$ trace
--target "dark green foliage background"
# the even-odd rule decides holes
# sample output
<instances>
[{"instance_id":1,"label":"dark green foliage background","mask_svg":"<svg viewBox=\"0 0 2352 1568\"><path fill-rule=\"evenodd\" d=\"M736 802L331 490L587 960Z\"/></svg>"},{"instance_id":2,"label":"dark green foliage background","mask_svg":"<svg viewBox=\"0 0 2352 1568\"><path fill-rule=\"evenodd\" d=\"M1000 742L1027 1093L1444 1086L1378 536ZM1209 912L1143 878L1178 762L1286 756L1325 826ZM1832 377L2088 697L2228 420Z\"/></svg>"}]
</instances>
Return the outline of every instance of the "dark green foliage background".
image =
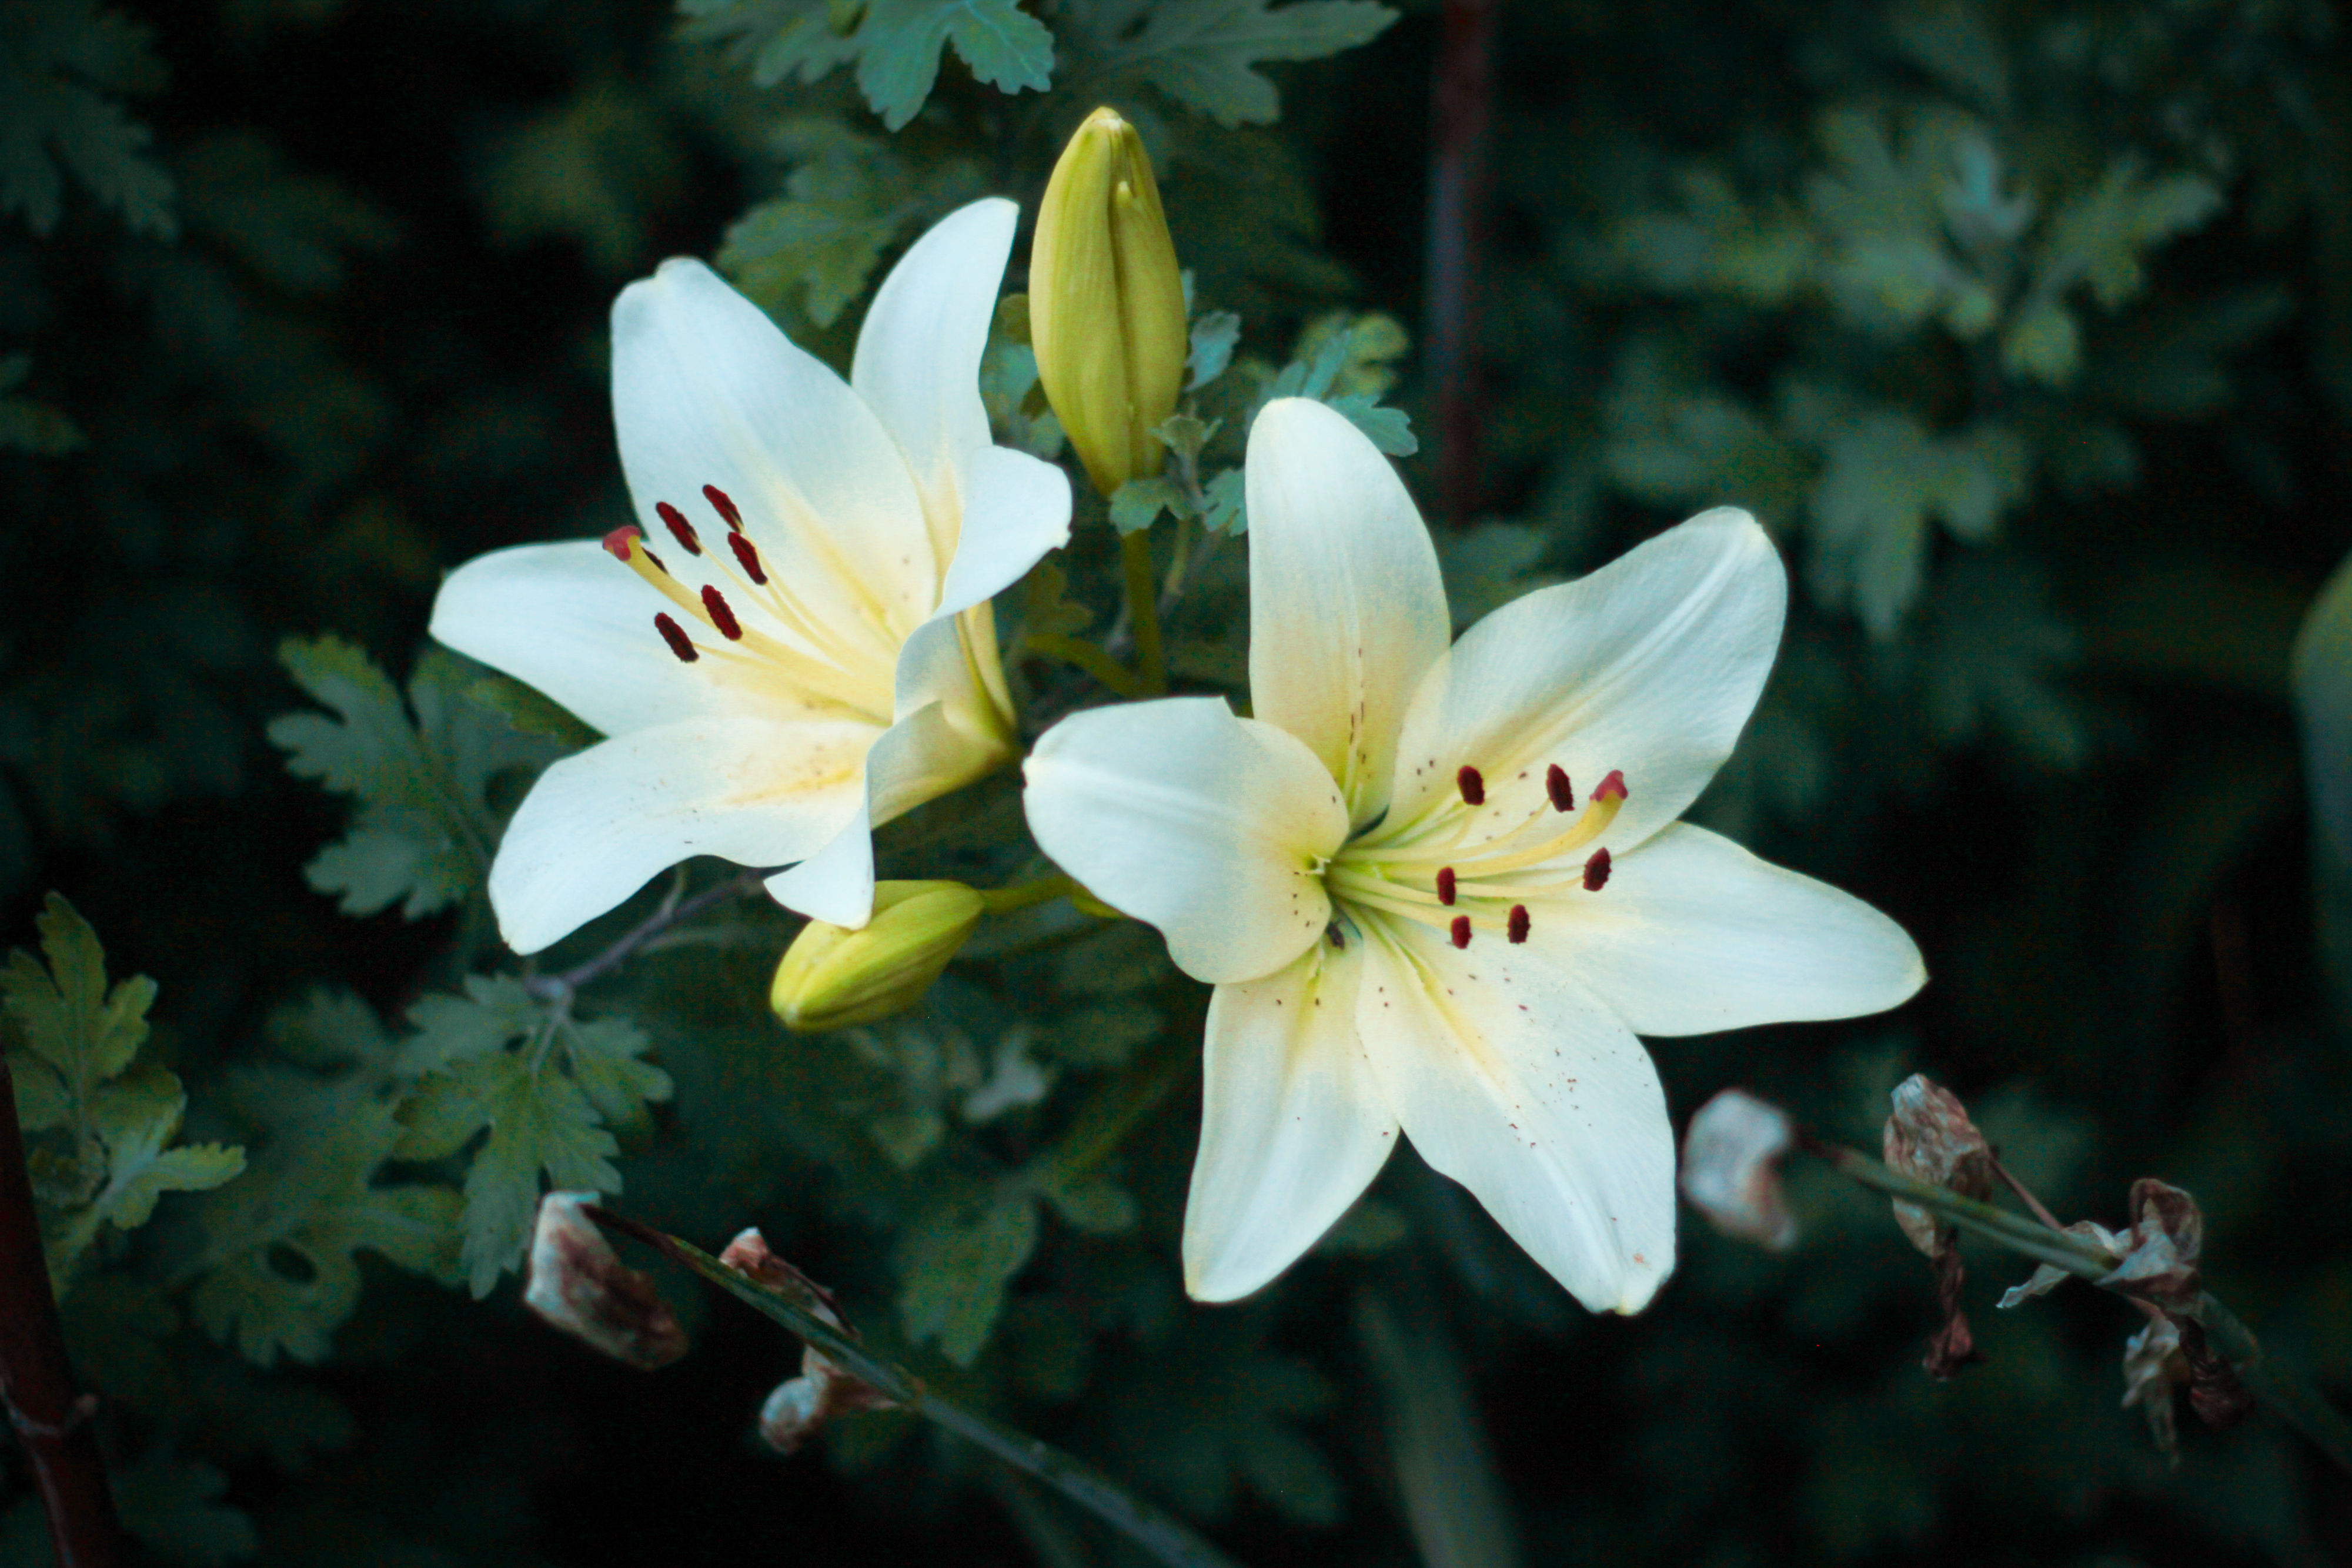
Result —
<instances>
[{"instance_id":1,"label":"dark green foliage background","mask_svg":"<svg viewBox=\"0 0 2352 1568\"><path fill-rule=\"evenodd\" d=\"M142 1533L163 1562L1128 1561L1090 1522L896 1416L862 1416L791 1461L749 1437L757 1400L798 1361L763 1322L674 1282L697 1352L652 1377L597 1361L529 1319L478 1236L467 1292L451 1194L488 1166L465 1107L541 1037L484 1026L498 947L469 852L562 738L526 733L422 632L439 572L498 545L603 532L626 517L603 378L610 298L666 254L712 256L815 350L844 364L872 273L937 213L989 190L1034 203L1060 136L1105 98L1145 126L1200 307L1243 318L1230 413L1336 309L1388 313L1421 340L1435 9L1298 11L1254 52L1229 44L1249 0L975 5L922 95L919 3L215 0L185 5L0 0L0 466L10 555L0 582L0 872L7 946L30 947L44 892L62 890L99 932L112 972L159 983L145 1061L178 1073L191 1140L245 1144L249 1171L94 1248L66 1309ZM1788 644L1748 738L1698 813L1762 852L1869 897L1917 936L1932 985L1893 1017L1658 1045L1675 1115L1743 1082L1844 1141L1874 1145L1887 1089L1916 1069L1950 1084L2061 1216L2119 1223L2129 1180L2160 1174L2204 1203L2210 1282L2282 1357L2352 1400L2352 992L2307 797L2288 650L2323 581L2352 547L2352 85L2337 13L2293 0L1613 6L1501 6L1485 269L1482 511L1441 538L1464 618L1717 502L1750 506L1785 546L1797 590ZM1989 1363L1944 1385L1918 1371L1932 1282L1874 1200L1801 1177L1801 1248L1768 1258L1687 1225L1680 1272L1642 1319L1591 1319L1408 1155L1328 1246L1244 1306L1187 1304L1175 1269L1203 998L1139 930L1039 923L984 940L914 1019L860 1040L786 1038L759 1005L792 920L755 901L593 984L552 1040L579 1168L610 1156L627 1211L711 1246L754 1222L885 1347L950 1391L1102 1463L1254 1563L1407 1562L1486 1563L2309 1564L2352 1558L2352 1486L2271 1423L2186 1437L2172 1470L2118 1399L2126 1311L2082 1289L1996 1316L2021 1263L1973 1254L1969 1304ZM383 690L355 736L397 735L464 786L454 815L406 814L391 785L337 788L326 711L369 680L362 650L407 690L422 740ZM886 833L886 865L999 883L1030 870L1005 779ZM299 1305L257 1347L254 1305L361 1235L395 1186L445 1222L394 1268L363 1249L356 1312ZM1196 690L1233 689L1243 633L1236 544L1171 623L1175 666ZM415 883L315 891L304 869L356 824L439 856ZM315 1225L224 1273L235 1196L273 1180ZM1383 392L1423 437L1405 472L1436 517L1429 392L1408 352L1396 389L1353 363L1338 392ZM1109 622L1113 529L1089 499L1066 567L1075 598ZM1051 1087L1002 1115L959 1109L1010 1042ZM0 1468L0 1556L44 1560L21 1464ZM1047 710L1091 695L1035 660L1019 673ZM552 956L577 963L652 907L651 894Z\"/></svg>"}]
</instances>

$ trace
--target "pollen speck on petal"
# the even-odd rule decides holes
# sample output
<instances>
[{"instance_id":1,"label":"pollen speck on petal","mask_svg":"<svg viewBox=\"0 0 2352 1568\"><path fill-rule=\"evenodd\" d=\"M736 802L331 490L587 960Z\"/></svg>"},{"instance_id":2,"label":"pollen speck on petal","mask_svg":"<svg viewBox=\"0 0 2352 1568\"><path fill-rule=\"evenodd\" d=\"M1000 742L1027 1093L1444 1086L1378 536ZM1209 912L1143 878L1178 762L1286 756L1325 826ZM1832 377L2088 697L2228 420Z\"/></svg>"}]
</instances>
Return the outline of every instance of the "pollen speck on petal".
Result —
<instances>
[{"instance_id":1,"label":"pollen speck on petal","mask_svg":"<svg viewBox=\"0 0 2352 1568\"><path fill-rule=\"evenodd\" d=\"M1458 789L1464 801L1474 808L1485 803L1485 789L1482 775L1475 766L1465 764L1458 769L1456 779Z\"/></svg>"},{"instance_id":2,"label":"pollen speck on petal","mask_svg":"<svg viewBox=\"0 0 2352 1568\"><path fill-rule=\"evenodd\" d=\"M1548 768L1546 780L1548 795L1555 810L1564 813L1573 810L1575 803L1570 779L1563 768L1556 763Z\"/></svg>"},{"instance_id":3,"label":"pollen speck on petal","mask_svg":"<svg viewBox=\"0 0 2352 1568\"><path fill-rule=\"evenodd\" d=\"M1450 935L1453 946L1458 949L1466 949L1471 941L1472 925L1469 915L1456 915L1451 923Z\"/></svg>"},{"instance_id":4,"label":"pollen speck on petal","mask_svg":"<svg viewBox=\"0 0 2352 1568\"><path fill-rule=\"evenodd\" d=\"M1605 847L1595 850L1584 867L1582 885L1587 892L1598 892L1604 886L1610 876L1612 863L1610 852Z\"/></svg>"},{"instance_id":5,"label":"pollen speck on petal","mask_svg":"<svg viewBox=\"0 0 2352 1568\"><path fill-rule=\"evenodd\" d=\"M656 627L672 652L681 663L691 664L698 659L698 653L680 625L667 612L658 612L654 619Z\"/></svg>"},{"instance_id":6,"label":"pollen speck on petal","mask_svg":"<svg viewBox=\"0 0 2352 1568\"><path fill-rule=\"evenodd\" d=\"M701 591L701 597L705 609L716 629L730 641L739 641L744 636L741 625L716 586L707 585Z\"/></svg>"}]
</instances>

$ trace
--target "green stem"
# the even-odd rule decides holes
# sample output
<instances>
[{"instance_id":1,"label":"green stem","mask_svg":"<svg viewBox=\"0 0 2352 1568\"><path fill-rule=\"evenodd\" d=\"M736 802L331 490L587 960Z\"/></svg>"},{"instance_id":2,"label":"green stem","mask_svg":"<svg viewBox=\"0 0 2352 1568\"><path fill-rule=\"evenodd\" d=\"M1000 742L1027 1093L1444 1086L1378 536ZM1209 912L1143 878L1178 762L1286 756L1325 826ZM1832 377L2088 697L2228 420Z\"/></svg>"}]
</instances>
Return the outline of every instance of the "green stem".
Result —
<instances>
[{"instance_id":1,"label":"green stem","mask_svg":"<svg viewBox=\"0 0 2352 1568\"><path fill-rule=\"evenodd\" d=\"M1007 914L1049 902L1076 891L1080 884L1066 875L1057 874L1002 888L978 890L988 913L997 915Z\"/></svg>"},{"instance_id":2,"label":"green stem","mask_svg":"<svg viewBox=\"0 0 2352 1568\"><path fill-rule=\"evenodd\" d=\"M1119 697L1135 698L1148 695L1139 677L1124 667L1103 650L1080 639L1058 633L1031 633L1023 638L1022 646L1027 652L1068 664L1084 672Z\"/></svg>"},{"instance_id":3,"label":"green stem","mask_svg":"<svg viewBox=\"0 0 2352 1568\"><path fill-rule=\"evenodd\" d=\"M1167 692L1167 671L1161 638L1154 569L1148 529L1123 536L1121 552L1125 591L1139 667L1138 677L1143 695L1154 697Z\"/></svg>"},{"instance_id":4,"label":"green stem","mask_svg":"<svg viewBox=\"0 0 2352 1568\"><path fill-rule=\"evenodd\" d=\"M871 1385L889 1399L1052 1486L1100 1517L1171 1568L1237 1568L1236 1564L1180 1521L1069 1454L932 1394L917 1375L868 1352L860 1343L815 1314L814 1299L804 1303L785 1291L761 1284L683 1240L595 1206L583 1210L593 1222L639 1240L749 1304L797 1335L844 1372Z\"/></svg>"},{"instance_id":5,"label":"green stem","mask_svg":"<svg viewBox=\"0 0 2352 1568\"><path fill-rule=\"evenodd\" d=\"M2189 1314L2205 1328L2210 1345L2228 1358L2249 1390L2327 1455L2338 1468L2352 1473L2352 1423L2304 1380L2271 1363L2254 1335L2220 1301L2208 1291Z\"/></svg>"},{"instance_id":6,"label":"green stem","mask_svg":"<svg viewBox=\"0 0 2352 1568\"><path fill-rule=\"evenodd\" d=\"M2099 1282L2114 1269L2116 1260L2095 1243L2047 1228L2036 1221L1981 1201L1961 1197L1941 1186L1904 1176L1853 1149L1822 1145L1811 1150L1853 1181L1941 1215L1961 1228L2082 1278Z\"/></svg>"},{"instance_id":7,"label":"green stem","mask_svg":"<svg viewBox=\"0 0 2352 1568\"><path fill-rule=\"evenodd\" d=\"M2103 1286L2118 1263L2101 1247L1997 1207L1903 1175L1857 1151L1806 1140L1800 1145L1855 1183L1943 1216L1959 1228ZM2209 1291L2186 1314L2205 1327L2211 1346L2228 1359L2252 1394L2344 1469L2352 1473L2352 1423L2300 1377L2269 1360L2255 1335Z\"/></svg>"}]
</instances>

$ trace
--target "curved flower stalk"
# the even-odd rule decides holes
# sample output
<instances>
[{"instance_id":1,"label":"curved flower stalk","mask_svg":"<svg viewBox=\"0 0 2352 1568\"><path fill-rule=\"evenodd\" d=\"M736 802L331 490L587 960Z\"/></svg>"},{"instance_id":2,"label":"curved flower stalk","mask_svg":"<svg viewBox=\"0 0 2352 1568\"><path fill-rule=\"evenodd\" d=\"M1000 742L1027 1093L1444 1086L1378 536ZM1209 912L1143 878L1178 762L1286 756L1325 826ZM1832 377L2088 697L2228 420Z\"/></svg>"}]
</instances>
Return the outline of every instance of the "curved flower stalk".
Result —
<instances>
[{"instance_id":1,"label":"curved flower stalk","mask_svg":"<svg viewBox=\"0 0 2352 1568\"><path fill-rule=\"evenodd\" d=\"M1068 537L1070 489L1059 468L992 444L976 377L1018 214L1013 203L991 198L960 209L927 233L885 280L864 323L847 384L699 263L677 259L624 290L614 309L614 402L622 462L640 521L604 538L506 549L462 566L442 586L430 627L439 640L537 687L610 738L549 768L522 803L495 858L488 890L504 937L518 952L536 952L621 902L663 868L700 853L756 866L792 865L766 883L785 905L842 926L862 926L873 906L871 828L1003 765L1019 753L989 600Z\"/></svg>"},{"instance_id":2,"label":"curved flower stalk","mask_svg":"<svg viewBox=\"0 0 2352 1568\"><path fill-rule=\"evenodd\" d=\"M1257 418L1247 453L1254 719L1213 699L1171 699L1074 715L1040 739L1027 766L1026 813L1040 845L1099 898L1162 930L1178 967L1215 987L1205 1033L1203 1122L1182 1243L1188 1291L1223 1301L1257 1290L1300 1256L1366 1187L1402 1130L1433 1167L1465 1185L1522 1247L1589 1307L1631 1312L1645 1306L1675 1260L1675 1147L1660 1083L1637 1034L1673 1035L1872 1012L1901 1003L1925 980L1918 951L1898 926L1863 903L1676 821L1727 757L1759 696L1782 630L1786 573L1763 533L1745 513L1718 509L1682 524L1582 580L1530 593L1486 618L1454 644L1434 551L1412 503L1386 461L1343 417L1311 401L1278 400Z\"/></svg>"}]
</instances>

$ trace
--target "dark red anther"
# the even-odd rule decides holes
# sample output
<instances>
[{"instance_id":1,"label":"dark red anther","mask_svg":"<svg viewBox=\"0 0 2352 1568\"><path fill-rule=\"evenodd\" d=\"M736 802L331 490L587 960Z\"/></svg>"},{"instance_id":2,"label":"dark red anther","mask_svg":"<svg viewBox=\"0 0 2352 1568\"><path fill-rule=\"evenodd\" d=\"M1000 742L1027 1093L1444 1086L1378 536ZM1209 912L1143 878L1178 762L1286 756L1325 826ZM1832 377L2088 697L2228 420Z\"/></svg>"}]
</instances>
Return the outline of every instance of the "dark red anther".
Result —
<instances>
[{"instance_id":1,"label":"dark red anther","mask_svg":"<svg viewBox=\"0 0 2352 1568\"><path fill-rule=\"evenodd\" d=\"M1585 864L1582 883L1587 892L1598 892L1605 885L1611 873L1612 862L1609 851L1605 847L1595 850Z\"/></svg>"},{"instance_id":2,"label":"dark red anther","mask_svg":"<svg viewBox=\"0 0 2352 1568\"><path fill-rule=\"evenodd\" d=\"M741 625L716 586L706 585L701 591L702 602L714 625L728 641L739 641L744 636Z\"/></svg>"},{"instance_id":3,"label":"dark red anther","mask_svg":"<svg viewBox=\"0 0 2352 1568\"><path fill-rule=\"evenodd\" d=\"M1565 814L1574 809L1575 801L1569 776L1559 765L1552 764L1548 768L1546 782L1549 798L1555 810Z\"/></svg>"},{"instance_id":4,"label":"dark red anther","mask_svg":"<svg viewBox=\"0 0 2352 1568\"><path fill-rule=\"evenodd\" d=\"M739 532L730 532L727 536L728 542L743 571L754 585L764 585L768 580L756 549L746 536Z\"/></svg>"},{"instance_id":5,"label":"dark red anther","mask_svg":"<svg viewBox=\"0 0 2352 1568\"><path fill-rule=\"evenodd\" d=\"M1466 763L1458 769L1456 781L1461 797L1467 805L1476 807L1485 803L1485 791L1483 779L1477 768Z\"/></svg>"},{"instance_id":6,"label":"dark red anther","mask_svg":"<svg viewBox=\"0 0 2352 1568\"><path fill-rule=\"evenodd\" d=\"M1456 898L1456 873L1452 867L1441 867L1436 874L1435 885L1437 896L1442 905L1453 905Z\"/></svg>"},{"instance_id":7,"label":"dark red anther","mask_svg":"<svg viewBox=\"0 0 2352 1568\"><path fill-rule=\"evenodd\" d=\"M1454 916L1451 924L1450 934L1453 946L1459 949L1465 949L1470 945L1472 927L1470 917L1465 915Z\"/></svg>"},{"instance_id":8,"label":"dark red anther","mask_svg":"<svg viewBox=\"0 0 2352 1568\"><path fill-rule=\"evenodd\" d=\"M678 509L666 501L656 503L656 512L672 535L691 557L702 555L702 549L695 530Z\"/></svg>"},{"instance_id":9,"label":"dark red anther","mask_svg":"<svg viewBox=\"0 0 2352 1568\"><path fill-rule=\"evenodd\" d=\"M730 497L715 486L707 484L701 488L704 497L725 521L730 531L740 531L741 528L740 513Z\"/></svg>"},{"instance_id":10,"label":"dark red anther","mask_svg":"<svg viewBox=\"0 0 2352 1568\"><path fill-rule=\"evenodd\" d=\"M670 575L665 563L648 548L644 545L642 533L640 534L635 548L654 569L666 576Z\"/></svg>"},{"instance_id":11,"label":"dark red anther","mask_svg":"<svg viewBox=\"0 0 2352 1568\"><path fill-rule=\"evenodd\" d=\"M672 652L681 663L691 664L698 659L698 653L680 625L668 613L661 612L654 617L656 627Z\"/></svg>"},{"instance_id":12,"label":"dark red anther","mask_svg":"<svg viewBox=\"0 0 2352 1568\"><path fill-rule=\"evenodd\" d=\"M627 563L630 559L633 547L642 537L642 531L635 524L627 524L610 531L602 540L604 549L616 559Z\"/></svg>"},{"instance_id":13,"label":"dark red anther","mask_svg":"<svg viewBox=\"0 0 2352 1568\"><path fill-rule=\"evenodd\" d=\"M1528 912L1524 904L1514 904L1509 911L1507 928L1507 940L1514 945L1522 944L1528 939L1531 923Z\"/></svg>"},{"instance_id":14,"label":"dark red anther","mask_svg":"<svg viewBox=\"0 0 2352 1568\"><path fill-rule=\"evenodd\" d=\"M1593 791L1592 800L1597 803L1612 799L1625 800L1629 794L1622 770L1612 770Z\"/></svg>"}]
</instances>

